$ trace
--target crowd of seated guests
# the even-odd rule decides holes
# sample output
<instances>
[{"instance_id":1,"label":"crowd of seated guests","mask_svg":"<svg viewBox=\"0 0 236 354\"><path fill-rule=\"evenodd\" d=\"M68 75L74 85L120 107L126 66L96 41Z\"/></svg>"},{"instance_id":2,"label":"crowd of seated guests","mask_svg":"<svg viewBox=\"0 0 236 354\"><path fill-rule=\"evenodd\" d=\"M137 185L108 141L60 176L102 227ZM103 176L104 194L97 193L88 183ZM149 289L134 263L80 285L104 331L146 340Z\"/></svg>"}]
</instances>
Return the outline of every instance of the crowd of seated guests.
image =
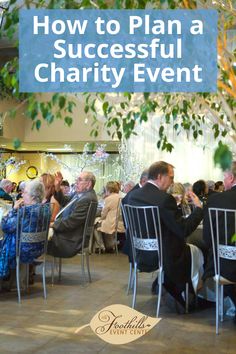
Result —
<instances>
[{"instance_id":1,"label":"crowd of seated guests","mask_svg":"<svg viewBox=\"0 0 236 354\"><path fill-rule=\"evenodd\" d=\"M91 201L97 201L96 193L93 188L96 180L94 175L90 172L82 172L78 177L75 184L73 193L69 196L68 189L64 195L65 190L60 185L68 187L68 183L63 183L62 175L58 173L54 176L47 173L42 174L40 178L32 181L21 182L21 190L19 189L20 194L15 202L13 207L6 216L2 218L2 224L3 238L0 244L0 279L5 279L9 280L9 276L15 268L16 246L16 219L19 212L20 214L23 206L28 206L36 204L43 204L48 203L51 217L51 229L53 233L52 237L48 243L48 254L60 257L71 257L78 253L81 249L83 230L89 206ZM37 246L37 242L32 243L32 248L27 250L21 249L21 258L29 263L33 261L42 254L42 250ZM10 194L12 183L8 180L3 180L1 184L3 186L1 196L4 200L12 201ZM30 224L33 225L41 220L31 220ZM34 270L30 267L30 272Z\"/></svg>"},{"instance_id":2,"label":"crowd of seated guests","mask_svg":"<svg viewBox=\"0 0 236 354\"><path fill-rule=\"evenodd\" d=\"M205 181L201 179L193 183L193 185L187 182L183 184L179 183L173 183L170 188L168 192L172 194L175 198L178 206L178 209L182 210L183 216L187 215L188 216L194 208L188 197L188 192L193 191L199 198L202 203L206 204L208 197L215 193L220 192L224 190L224 185L222 181L215 182L211 180Z\"/></svg>"},{"instance_id":3,"label":"crowd of seated guests","mask_svg":"<svg viewBox=\"0 0 236 354\"><path fill-rule=\"evenodd\" d=\"M167 211L171 204L171 200L167 204L167 198L162 194L158 193L154 202L153 196L157 189L153 188L151 194L149 191L152 185L156 185L160 191L165 192L168 182L170 186L168 193L172 194L176 201L176 205L177 209L175 213L175 221L173 218L173 226L176 221L176 230L169 231L174 237L169 245L172 249L174 239L180 237L176 234L181 223L180 219L183 217L189 219L189 215L192 215L196 208L191 201L194 194L201 204L196 205L198 209L203 207L204 213L204 220L207 220L208 208L212 205L220 207L226 206L231 209L236 209L236 200L235 196L236 180L236 163L234 163L232 169L225 174L224 182L222 181L215 182L211 181L197 180L192 186L190 183L169 183L172 171L171 164L164 174L162 167L159 171L160 175L150 174L150 169L148 180L149 187L146 188L145 182L142 187L146 190L138 193L135 187L127 195L123 200L124 204L139 205L158 205L162 208ZM186 240L192 248L193 246L203 252L202 262L205 261L204 267L205 271L202 279L205 281L210 276L214 274L213 262L209 252L212 249L210 232L208 224L208 230L205 226L202 235L202 226L197 233L192 234ZM180 293L183 289L183 284L175 277L178 272L177 265L173 274L168 271L169 264L164 262L164 267L165 275L164 286L178 304L185 305ZM227 285L225 288L225 295L228 295L236 306L236 290L234 285ZM170 227L171 220L170 213L166 224L164 213L161 217L162 221L165 226L163 233L169 232L165 229ZM236 273L232 277L233 271L229 269L225 277L236 282ZM129 261L133 261L129 253L130 247L124 251L129 257ZM157 280L152 285L152 291L156 293ZM150 257L145 259L144 255L142 261L146 262L146 267L150 261ZM227 184L228 195L218 192L223 192ZM186 271L187 262L185 268L182 268L182 277L183 275L183 269ZM178 246L175 251L180 253L180 247L178 251ZM182 229L182 237L186 237ZM174 204L170 210L174 211ZM187 247L183 242L183 249ZM203 213L198 222L202 220ZM154 172L156 167L151 167ZM230 183L227 182L227 178L230 179ZM203 274L201 269L199 275ZM145 265L141 263L141 268ZM128 238L126 244L130 241ZM235 324L236 322L236 314L235 316ZM127 231L127 236L130 234ZM204 306L207 304L203 302Z\"/></svg>"},{"instance_id":4,"label":"crowd of seated guests","mask_svg":"<svg viewBox=\"0 0 236 354\"><path fill-rule=\"evenodd\" d=\"M196 228L203 218L202 207L207 209L210 204L220 196L224 197L224 183L220 181L210 181L198 180L192 185L188 183L173 183L173 166L165 163L157 163L142 173L138 185L130 181L123 183L122 195L119 181L110 181L106 184L103 197L103 205L100 217L96 221L96 226L94 234L96 246L109 252L114 249L114 234L116 226L117 208L122 196L124 204L138 205L140 201L146 205L157 205L168 214L161 213L162 222L165 226L166 239L165 252L169 253L170 241L173 254L169 257L176 256L174 248L176 239L180 239L177 246L180 259L172 260L174 264L164 264L166 277L164 285L171 295L184 306L184 301L181 295L185 281L189 281L189 274L190 265L189 261L190 247L187 243L187 238ZM90 201L96 201L97 197L94 190L95 176L90 172L82 172L71 189L68 181L64 180L60 173L55 176L47 173L42 174L40 180L29 182L22 181L18 189L19 194L13 208L2 221L2 229L4 233L4 237L0 247L0 278L4 279L9 276L9 271L15 267L15 250L16 218L17 212L23 204L28 205L39 203L52 203L52 216L51 221L53 236L49 243L48 254L59 257L73 257L81 248L82 233ZM11 202L12 185L11 181L5 179L0 182L0 197ZM43 251L36 248L31 253L32 261ZM118 226L118 233L125 233L124 224L119 219ZM211 247L208 234L204 230L208 249ZM236 181L236 176L230 185L235 189ZM236 210L236 205L234 201L232 205ZM178 268L180 262L183 267ZM175 271L172 275L172 267Z\"/></svg>"}]
</instances>

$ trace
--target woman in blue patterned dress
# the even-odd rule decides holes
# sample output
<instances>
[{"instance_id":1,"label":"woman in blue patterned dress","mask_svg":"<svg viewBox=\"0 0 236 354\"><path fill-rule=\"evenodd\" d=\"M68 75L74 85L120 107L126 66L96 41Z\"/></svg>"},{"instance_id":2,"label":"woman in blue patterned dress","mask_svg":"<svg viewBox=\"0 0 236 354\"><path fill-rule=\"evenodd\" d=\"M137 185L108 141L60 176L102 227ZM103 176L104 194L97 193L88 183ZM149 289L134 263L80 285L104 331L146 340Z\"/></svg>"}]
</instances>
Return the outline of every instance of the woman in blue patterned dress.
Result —
<instances>
[{"instance_id":1,"label":"woman in blue patterned dress","mask_svg":"<svg viewBox=\"0 0 236 354\"><path fill-rule=\"evenodd\" d=\"M16 201L13 208L10 211L2 220L2 225L1 225L4 236L0 249L0 278L5 278L9 276L10 270L16 268L16 244L17 222L17 215L19 212L19 220L21 220L24 212L23 225L20 225L23 232L35 232L39 224L45 222L45 218L40 217L38 210L32 205L42 203L45 193L44 184L37 180L26 182L26 183L22 199ZM22 263L33 263L33 260L41 255L44 251L42 242L26 243L21 242L21 250L20 259ZM47 213L50 214L50 205L48 205ZM26 206L26 208L22 208L22 206ZM32 213L32 208L34 209Z\"/></svg>"}]
</instances>

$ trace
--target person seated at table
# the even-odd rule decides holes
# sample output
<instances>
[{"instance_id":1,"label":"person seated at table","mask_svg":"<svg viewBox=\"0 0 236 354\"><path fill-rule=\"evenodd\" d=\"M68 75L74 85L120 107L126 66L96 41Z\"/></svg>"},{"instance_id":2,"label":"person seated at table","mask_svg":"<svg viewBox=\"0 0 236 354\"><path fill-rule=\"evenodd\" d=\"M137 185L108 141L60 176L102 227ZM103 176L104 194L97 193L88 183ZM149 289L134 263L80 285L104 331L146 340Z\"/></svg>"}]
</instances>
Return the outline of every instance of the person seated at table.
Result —
<instances>
[{"instance_id":1,"label":"person seated at table","mask_svg":"<svg viewBox=\"0 0 236 354\"><path fill-rule=\"evenodd\" d=\"M7 215L2 218L1 226L4 234L0 250L0 278L5 278L9 276L11 270L16 268L16 244L17 222L17 212L21 213L21 206L29 206L42 203L45 195L45 189L43 184L38 180L34 180L32 181L27 181L23 193L23 198L15 202L14 206ZM25 246L23 242L21 246L21 255L20 255L22 263L33 263L34 259L38 257L43 253L44 249L41 243L34 242ZM25 208L24 223L22 227L22 231L34 232L36 225L40 223L37 212L31 214L31 208ZM50 213L50 208L48 208L48 213Z\"/></svg>"},{"instance_id":2,"label":"person seated at table","mask_svg":"<svg viewBox=\"0 0 236 354\"><path fill-rule=\"evenodd\" d=\"M203 280L214 277L215 273L214 266L214 259L212 246L211 229L208 210L211 208L229 209L236 210L236 161L233 161L230 169L224 172L224 183L225 191L221 193L216 193L209 197L204 211L203 228L203 238L206 244L209 249L208 258L203 277ZM221 277L225 278L226 284L227 281L236 283L236 262L228 259L220 259L220 265ZM233 246L236 244L231 240L232 236L235 232L235 218L231 213L227 223L227 244ZM222 212L219 215L219 243L225 244L225 218ZM224 287L225 295L229 296L233 302L236 308L236 285L225 285ZM212 224L214 230L216 227L216 217L213 217ZM236 323L236 311L234 322Z\"/></svg>"},{"instance_id":3,"label":"person seated at table","mask_svg":"<svg viewBox=\"0 0 236 354\"><path fill-rule=\"evenodd\" d=\"M101 239L101 234L102 236L106 251L109 252L114 249L114 234L116 230L116 226L117 210L119 204L120 198L119 193L119 189L118 185L116 181L111 181L106 184L105 190L106 188L106 193L104 201L104 205L101 214L101 218L97 221L98 223L95 232L95 238L98 244L102 244ZM123 221L118 219L118 225L117 232L123 234L125 231Z\"/></svg>"},{"instance_id":4,"label":"person seated at table","mask_svg":"<svg viewBox=\"0 0 236 354\"><path fill-rule=\"evenodd\" d=\"M215 190L214 188L215 192L223 192L224 190L224 185L223 181L217 181L215 184Z\"/></svg>"},{"instance_id":5,"label":"person seated at table","mask_svg":"<svg viewBox=\"0 0 236 354\"><path fill-rule=\"evenodd\" d=\"M11 181L7 179L2 179L0 183L0 199L2 199L8 201L13 202L13 199L10 194L12 190L12 183Z\"/></svg>"},{"instance_id":6,"label":"person seated at table","mask_svg":"<svg viewBox=\"0 0 236 354\"><path fill-rule=\"evenodd\" d=\"M22 194L25 186L25 181L20 181L18 184L16 191L17 192L16 199L17 200L21 199L22 198Z\"/></svg>"},{"instance_id":7,"label":"person seated at table","mask_svg":"<svg viewBox=\"0 0 236 354\"><path fill-rule=\"evenodd\" d=\"M61 190L64 195L70 195L70 185L68 181L67 180L63 180L61 183L61 187L60 185Z\"/></svg>"},{"instance_id":8,"label":"person seated at table","mask_svg":"<svg viewBox=\"0 0 236 354\"><path fill-rule=\"evenodd\" d=\"M168 193L172 194L176 200L177 205L179 214L179 216L184 217L188 217L191 213L191 209L187 200L184 186L180 183L173 183L168 190Z\"/></svg>"},{"instance_id":9,"label":"person seated at table","mask_svg":"<svg viewBox=\"0 0 236 354\"><path fill-rule=\"evenodd\" d=\"M213 194L216 193L215 190L215 182L212 180L208 180L206 183L208 191L207 196L207 198Z\"/></svg>"},{"instance_id":10,"label":"person seated at table","mask_svg":"<svg viewBox=\"0 0 236 354\"><path fill-rule=\"evenodd\" d=\"M75 188L75 194L68 196L63 195L60 186L63 179L61 172L57 172L55 176L55 192L54 196L63 207L57 215L51 229L52 233L52 237L48 243L47 253L50 255L55 257L68 258L75 256L82 248L83 232L88 211L91 202L97 202L97 197L94 188L96 181L95 175L91 172L87 171L82 171L76 179Z\"/></svg>"},{"instance_id":11,"label":"person seated at table","mask_svg":"<svg viewBox=\"0 0 236 354\"><path fill-rule=\"evenodd\" d=\"M168 189L174 181L174 166L163 161L158 161L149 166L149 171L148 180L144 186L131 192L127 203L132 206L158 206L160 211L160 217L162 228L163 254L164 282L163 284L170 297L171 302L175 301L176 306L180 312L185 311L185 302L182 296L182 292L185 288L186 281L189 283L191 288L193 276L198 274L202 261L192 268L191 248L201 259L201 252L199 248L193 245L188 245L186 239L197 227L201 222L203 215L202 206L198 197L192 192L188 192L196 208L188 218L179 218L176 201L173 196L167 193ZM146 255L140 252L138 255L138 266L141 271L153 271L157 269L157 258L155 252L146 251ZM157 283L157 278L152 287L152 290ZM141 217L139 223L145 222Z\"/></svg>"},{"instance_id":12,"label":"person seated at table","mask_svg":"<svg viewBox=\"0 0 236 354\"><path fill-rule=\"evenodd\" d=\"M17 183L16 182L12 182L12 186L11 193L16 193Z\"/></svg>"},{"instance_id":13,"label":"person seated at table","mask_svg":"<svg viewBox=\"0 0 236 354\"><path fill-rule=\"evenodd\" d=\"M127 204L131 193L137 189L142 188L146 183L148 179L148 169L144 169L146 170L143 170L140 176L139 183L136 184L133 189L128 192L124 198L122 198L122 203L123 207ZM128 257L129 263L133 263L132 247L131 242L129 230L128 229L126 224L125 226L125 220L124 215L122 215L126 231L126 238L125 240L123 250L122 248L123 253L127 255Z\"/></svg>"},{"instance_id":14,"label":"person seated at table","mask_svg":"<svg viewBox=\"0 0 236 354\"><path fill-rule=\"evenodd\" d=\"M45 190L45 197L43 202L46 203L51 203L51 222L53 222L60 209L60 205L58 201L56 200L54 196L55 188L54 184L55 182L55 178L52 174L46 173L45 173L41 175L40 179L43 184L44 184Z\"/></svg>"},{"instance_id":15,"label":"person seated at table","mask_svg":"<svg viewBox=\"0 0 236 354\"><path fill-rule=\"evenodd\" d=\"M134 182L130 180L131 181L128 181L123 184L122 191L124 194L125 195L127 194L134 188L135 184Z\"/></svg>"},{"instance_id":16,"label":"person seated at table","mask_svg":"<svg viewBox=\"0 0 236 354\"><path fill-rule=\"evenodd\" d=\"M193 191L198 197L202 203L203 204L205 204L207 199L208 189L206 182L203 180L197 180L193 185L192 189Z\"/></svg>"},{"instance_id":17,"label":"person seated at table","mask_svg":"<svg viewBox=\"0 0 236 354\"><path fill-rule=\"evenodd\" d=\"M184 182L186 183L183 183L183 186L185 190L185 193L189 193L187 192L192 191L192 184L188 182Z\"/></svg>"}]
</instances>

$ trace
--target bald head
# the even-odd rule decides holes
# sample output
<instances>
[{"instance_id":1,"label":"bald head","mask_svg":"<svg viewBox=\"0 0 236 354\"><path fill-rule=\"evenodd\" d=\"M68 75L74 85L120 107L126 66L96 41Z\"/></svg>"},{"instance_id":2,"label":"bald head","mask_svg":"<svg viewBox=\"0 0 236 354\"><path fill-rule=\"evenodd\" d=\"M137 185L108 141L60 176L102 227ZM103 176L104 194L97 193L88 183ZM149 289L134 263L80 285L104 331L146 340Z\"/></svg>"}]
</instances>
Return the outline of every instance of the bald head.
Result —
<instances>
[{"instance_id":1,"label":"bald head","mask_svg":"<svg viewBox=\"0 0 236 354\"><path fill-rule=\"evenodd\" d=\"M84 171L80 173L80 174L76 181L76 189L77 193L81 193L86 192L93 189L96 182L96 180L95 176L92 172Z\"/></svg>"}]
</instances>

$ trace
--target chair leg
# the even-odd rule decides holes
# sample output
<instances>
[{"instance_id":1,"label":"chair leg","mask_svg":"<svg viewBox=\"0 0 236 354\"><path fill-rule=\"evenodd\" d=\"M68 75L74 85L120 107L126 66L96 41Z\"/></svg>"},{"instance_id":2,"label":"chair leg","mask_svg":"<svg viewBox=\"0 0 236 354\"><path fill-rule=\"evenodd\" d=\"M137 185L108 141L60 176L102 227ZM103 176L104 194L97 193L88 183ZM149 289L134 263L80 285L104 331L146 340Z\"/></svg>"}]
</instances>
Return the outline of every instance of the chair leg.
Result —
<instances>
[{"instance_id":1,"label":"chair leg","mask_svg":"<svg viewBox=\"0 0 236 354\"><path fill-rule=\"evenodd\" d=\"M223 321L224 305L224 287L221 283L220 288L220 319L222 323Z\"/></svg>"},{"instance_id":2,"label":"chair leg","mask_svg":"<svg viewBox=\"0 0 236 354\"><path fill-rule=\"evenodd\" d=\"M219 334L219 284L217 280L216 283L216 334Z\"/></svg>"},{"instance_id":3,"label":"chair leg","mask_svg":"<svg viewBox=\"0 0 236 354\"><path fill-rule=\"evenodd\" d=\"M27 291L29 287L29 264L26 264L26 268L25 283L25 291Z\"/></svg>"},{"instance_id":4,"label":"chair leg","mask_svg":"<svg viewBox=\"0 0 236 354\"><path fill-rule=\"evenodd\" d=\"M137 269L137 265L135 262L134 267L133 274L134 278L133 289L133 293L132 308L135 308L136 299L137 285L138 280L137 277L138 279Z\"/></svg>"},{"instance_id":5,"label":"chair leg","mask_svg":"<svg viewBox=\"0 0 236 354\"><path fill-rule=\"evenodd\" d=\"M117 235L116 233L115 240L115 249L117 256L119 252L118 251L118 242Z\"/></svg>"},{"instance_id":6,"label":"chair leg","mask_svg":"<svg viewBox=\"0 0 236 354\"><path fill-rule=\"evenodd\" d=\"M58 280L61 281L61 277L62 263L62 258L59 258L59 267L58 276Z\"/></svg>"},{"instance_id":7,"label":"chair leg","mask_svg":"<svg viewBox=\"0 0 236 354\"><path fill-rule=\"evenodd\" d=\"M92 254L93 252L93 245L95 241L94 237L94 233L95 232L91 233L89 241L89 247L88 245L89 249L89 253ZM100 250L100 247L99 248Z\"/></svg>"},{"instance_id":8,"label":"chair leg","mask_svg":"<svg viewBox=\"0 0 236 354\"><path fill-rule=\"evenodd\" d=\"M113 241L113 251L115 251L118 256L118 245L117 236L116 232L111 235L111 236L113 239L112 243Z\"/></svg>"},{"instance_id":9,"label":"chair leg","mask_svg":"<svg viewBox=\"0 0 236 354\"><path fill-rule=\"evenodd\" d=\"M189 308L189 283L186 283L185 294L185 312L187 315Z\"/></svg>"},{"instance_id":10,"label":"chair leg","mask_svg":"<svg viewBox=\"0 0 236 354\"><path fill-rule=\"evenodd\" d=\"M46 268L45 255L44 257L43 266L42 273L43 289L44 293L44 297L45 299L47 298L46 287Z\"/></svg>"},{"instance_id":11,"label":"chair leg","mask_svg":"<svg viewBox=\"0 0 236 354\"><path fill-rule=\"evenodd\" d=\"M129 275L128 280L127 291L127 295L129 295L129 291L131 287L132 278L133 274L133 270L132 263L131 261L129 264Z\"/></svg>"},{"instance_id":12,"label":"chair leg","mask_svg":"<svg viewBox=\"0 0 236 354\"><path fill-rule=\"evenodd\" d=\"M162 280L163 277L162 272L162 268L159 272L158 277L158 286L159 284L158 295L157 306L156 317L160 316L159 315L160 310L160 306L162 291L162 285L163 281Z\"/></svg>"},{"instance_id":13,"label":"chair leg","mask_svg":"<svg viewBox=\"0 0 236 354\"><path fill-rule=\"evenodd\" d=\"M21 298L20 283L20 274L19 265L20 267L19 257L16 257L16 279L17 287L18 299L18 303L21 303Z\"/></svg>"},{"instance_id":14,"label":"chair leg","mask_svg":"<svg viewBox=\"0 0 236 354\"><path fill-rule=\"evenodd\" d=\"M51 264L51 282L53 286L54 284L54 277L55 263L55 258L54 256Z\"/></svg>"},{"instance_id":15,"label":"chair leg","mask_svg":"<svg viewBox=\"0 0 236 354\"><path fill-rule=\"evenodd\" d=\"M85 268L84 265L84 258L85 254L83 252L81 255L81 265L83 280L83 284L87 283L86 282Z\"/></svg>"},{"instance_id":16,"label":"chair leg","mask_svg":"<svg viewBox=\"0 0 236 354\"><path fill-rule=\"evenodd\" d=\"M86 257L86 263L87 267L88 277L90 284L92 281L90 271L89 257L89 253L87 252L85 253Z\"/></svg>"},{"instance_id":17,"label":"chair leg","mask_svg":"<svg viewBox=\"0 0 236 354\"><path fill-rule=\"evenodd\" d=\"M104 249L105 249L102 233L103 232L101 232L96 229L94 229L93 237L92 250L93 252L90 253L95 253L96 248L98 248L98 251L100 255L103 248Z\"/></svg>"}]
</instances>

